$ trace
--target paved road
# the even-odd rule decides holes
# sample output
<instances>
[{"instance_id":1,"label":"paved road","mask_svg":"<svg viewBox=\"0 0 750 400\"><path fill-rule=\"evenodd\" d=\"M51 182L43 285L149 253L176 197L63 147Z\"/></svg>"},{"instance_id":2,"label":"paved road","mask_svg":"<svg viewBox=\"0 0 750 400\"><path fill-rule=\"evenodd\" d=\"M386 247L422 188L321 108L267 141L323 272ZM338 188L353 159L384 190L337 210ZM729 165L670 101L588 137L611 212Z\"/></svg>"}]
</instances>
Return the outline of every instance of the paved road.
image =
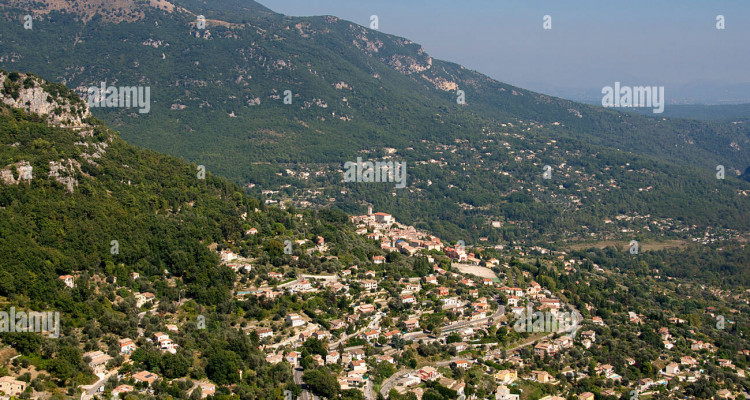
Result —
<instances>
[{"instance_id":1,"label":"paved road","mask_svg":"<svg viewBox=\"0 0 750 400\"><path fill-rule=\"evenodd\" d=\"M441 329L441 333L445 333L450 332L469 326L473 326L479 324L485 324L486 326L487 321L490 321L501 316L505 313L505 308L501 305L499 309L493 314L489 316L484 318L471 321L465 321L459 322L453 325L445 326Z\"/></svg>"},{"instance_id":2,"label":"paved road","mask_svg":"<svg viewBox=\"0 0 750 400\"><path fill-rule=\"evenodd\" d=\"M314 279L327 281L332 280L338 280L338 276L336 275L306 275L304 274L300 276L303 279Z\"/></svg>"},{"instance_id":3,"label":"paved road","mask_svg":"<svg viewBox=\"0 0 750 400\"><path fill-rule=\"evenodd\" d=\"M375 314L375 316L372 321L368 324L368 328L371 329L375 329L379 327L379 323L382 318L384 314L380 312L379 312Z\"/></svg>"},{"instance_id":4,"label":"paved road","mask_svg":"<svg viewBox=\"0 0 750 400\"><path fill-rule=\"evenodd\" d=\"M364 328L362 328L349 335L344 334L341 339L338 340L329 344L329 350L335 350L340 343L344 343L349 339L357 336L362 333L366 330L369 330L378 328L380 320L383 314L377 313L371 322Z\"/></svg>"},{"instance_id":5,"label":"paved road","mask_svg":"<svg viewBox=\"0 0 750 400\"><path fill-rule=\"evenodd\" d=\"M329 343L329 350L334 350L338 348L339 344L346 342L349 338L354 337L360 334L366 330L368 328L361 328L360 330L356 331L350 335L348 335L344 334L339 340L335 342Z\"/></svg>"},{"instance_id":6,"label":"paved road","mask_svg":"<svg viewBox=\"0 0 750 400\"><path fill-rule=\"evenodd\" d=\"M277 289L285 289L285 288L294 284L297 284L299 281L299 279L294 279L294 280L283 283L276 286Z\"/></svg>"},{"instance_id":7,"label":"paved road","mask_svg":"<svg viewBox=\"0 0 750 400\"><path fill-rule=\"evenodd\" d=\"M371 377L370 379L368 379L365 385L364 391L365 399L368 400L375 400L377 399L377 395L374 389L374 385Z\"/></svg>"},{"instance_id":8,"label":"paved road","mask_svg":"<svg viewBox=\"0 0 750 400\"><path fill-rule=\"evenodd\" d=\"M524 347L528 346L534 343L534 342L541 341L548 338L552 337L555 333L550 333L550 334L543 336L544 337L534 339L522 344L509 349L506 349L506 353L508 352L512 352Z\"/></svg>"},{"instance_id":9,"label":"paved road","mask_svg":"<svg viewBox=\"0 0 750 400\"><path fill-rule=\"evenodd\" d=\"M303 371L301 367L296 367L298 368L294 368L294 371L293 376L295 384L301 387L303 387L303 382L302 377ZM302 400L312 400L313 396L305 389L303 389L300 398Z\"/></svg>"},{"instance_id":10,"label":"paved road","mask_svg":"<svg viewBox=\"0 0 750 400\"><path fill-rule=\"evenodd\" d=\"M275 350L283 346L297 342L299 339L299 334L296 334L291 337L277 343L269 345L269 347ZM312 332L323 329L319 324L308 323L305 327L301 332Z\"/></svg>"},{"instance_id":11,"label":"paved road","mask_svg":"<svg viewBox=\"0 0 750 400\"><path fill-rule=\"evenodd\" d=\"M418 370L410 369L404 369L398 371L382 382L380 393L385 397L386 397L391 388L401 379L405 377L406 375L415 373ZM458 360L462 360L466 359L471 360L466 357L456 356L458 357L452 357L451 359L431 364L429 364L433 366L438 367L449 365L453 362Z\"/></svg>"},{"instance_id":12,"label":"paved road","mask_svg":"<svg viewBox=\"0 0 750 400\"><path fill-rule=\"evenodd\" d=\"M93 384L88 386L81 386L82 389L84 389L80 400L88 400L92 398L98 391L102 386L106 384L107 380L112 376L117 374L118 369L114 369L107 374L102 378Z\"/></svg>"},{"instance_id":13,"label":"paved road","mask_svg":"<svg viewBox=\"0 0 750 400\"><path fill-rule=\"evenodd\" d=\"M380 393L383 397L387 397L388 393L397 381L409 374L416 372L416 370L408 369L405 369L398 371L382 382Z\"/></svg>"}]
</instances>

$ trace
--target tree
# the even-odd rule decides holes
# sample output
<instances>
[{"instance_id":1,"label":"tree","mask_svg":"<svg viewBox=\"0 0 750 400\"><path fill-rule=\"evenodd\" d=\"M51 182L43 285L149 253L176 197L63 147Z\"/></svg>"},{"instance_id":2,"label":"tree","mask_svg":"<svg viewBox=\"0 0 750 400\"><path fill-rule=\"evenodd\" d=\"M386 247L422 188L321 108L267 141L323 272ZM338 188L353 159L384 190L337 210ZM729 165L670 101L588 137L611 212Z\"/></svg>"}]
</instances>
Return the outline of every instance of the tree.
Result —
<instances>
[{"instance_id":1,"label":"tree","mask_svg":"<svg viewBox=\"0 0 750 400\"><path fill-rule=\"evenodd\" d=\"M167 353L162 356L160 363L160 368L165 377L170 379L174 379L185 376L189 373L190 361L188 360L180 354L175 355Z\"/></svg>"},{"instance_id":2,"label":"tree","mask_svg":"<svg viewBox=\"0 0 750 400\"><path fill-rule=\"evenodd\" d=\"M413 268L416 275L420 277L423 277L430 274L432 271L432 267L429 263L425 257L418 257L414 262L414 266Z\"/></svg>"},{"instance_id":3,"label":"tree","mask_svg":"<svg viewBox=\"0 0 750 400\"><path fill-rule=\"evenodd\" d=\"M423 400L446 400L446 398L437 391L431 388L429 388L425 391L423 396Z\"/></svg>"},{"instance_id":4,"label":"tree","mask_svg":"<svg viewBox=\"0 0 750 400\"><path fill-rule=\"evenodd\" d=\"M314 394L329 398L333 398L337 396L340 390L340 386L334 375L330 371L328 368L323 367L323 368L305 371L302 378Z\"/></svg>"},{"instance_id":5,"label":"tree","mask_svg":"<svg viewBox=\"0 0 750 400\"><path fill-rule=\"evenodd\" d=\"M303 349L307 350L311 354L317 354L323 357L326 357L328 353L327 348L325 342L316 338L308 338L303 345Z\"/></svg>"},{"instance_id":6,"label":"tree","mask_svg":"<svg viewBox=\"0 0 750 400\"><path fill-rule=\"evenodd\" d=\"M37 334L27 333L6 333L4 336L3 341L21 353L25 355L36 352L40 349L42 342L41 336Z\"/></svg>"},{"instance_id":7,"label":"tree","mask_svg":"<svg viewBox=\"0 0 750 400\"><path fill-rule=\"evenodd\" d=\"M313 358L308 354L304 356L303 356L301 360L300 361L300 366L305 370L311 369L315 367L315 364Z\"/></svg>"},{"instance_id":8,"label":"tree","mask_svg":"<svg viewBox=\"0 0 750 400\"><path fill-rule=\"evenodd\" d=\"M453 331L446 339L446 343L448 344L461 342L462 340L461 336L458 333L454 332Z\"/></svg>"},{"instance_id":9,"label":"tree","mask_svg":"<svg viewBox=\"0 0 750 400\"><path fill-rule=\"evenodd\" d=\"M48 369L54 377L64 383L69 379L75 376L76 371L73 365L67 361L63 359L53 359L50 363Z\"/></svg>"},{"instance_id":10,"label":"tree","mask_svg":"<svg viewBox=\"0 0 750 400\"><path fill-rule=\"evenodd\" d=\"M365 400L364 394L360 391L356 389L346 389L348 390L343 390L341 393L341 399L344 400Z\"/></svg>"},{"instance_id":11,"label":"tree","mask_svg":"<svg viewBox=\"0 0 750 400\"><path fill-rule=\"evenodd\" d=\"M274 239L270 241L264 246L264 250L268 253L271 258L275 258L279 257L284 254L284 244L279 241Z\"/></svg>"},{"instance_id":12,"label":"tree","mask_svg":"<svg viewBox=\"0 0 750 400\"><path fill-rule=\"evenodd\" d=\"M240 380L239 375L239 369L241 365L238 356L232 352L224 350L220 350L209 358L206 367L206 373L211 380L220 385L236 383Z\"/></svg>"}]
</instances>

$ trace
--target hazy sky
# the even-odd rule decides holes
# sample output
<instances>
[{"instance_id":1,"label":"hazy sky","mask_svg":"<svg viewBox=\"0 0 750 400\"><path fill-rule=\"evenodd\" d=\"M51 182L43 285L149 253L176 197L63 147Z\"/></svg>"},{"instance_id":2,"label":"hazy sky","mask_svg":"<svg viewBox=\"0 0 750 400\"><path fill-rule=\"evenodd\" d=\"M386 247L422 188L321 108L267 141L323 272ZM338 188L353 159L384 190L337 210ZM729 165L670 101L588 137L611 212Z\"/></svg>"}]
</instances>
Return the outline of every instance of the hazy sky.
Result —
<instances>
[{"instance_id":1,"label":"hazy sky","mask_svg":"<svg viewBox=\"0 0 750 400\"><path fill-rule=\"evenodd\" d=\"M379 30L408 38L422 45L431 56L458 63L501 81L536 90L547 87L600 88L618 81L631 85L681 85L707 81L730 84L750 82L750 0L632 0L622 1L600 0L551 1L509 0L259 0L263 4L277 12L292 16L333 15L367 26L372 14L379 16ZM716 30L716 17L721 14L725 17L725 30ZM552 30L543 30L543 15L551 15Z\"/></svg>"}]
</instances>

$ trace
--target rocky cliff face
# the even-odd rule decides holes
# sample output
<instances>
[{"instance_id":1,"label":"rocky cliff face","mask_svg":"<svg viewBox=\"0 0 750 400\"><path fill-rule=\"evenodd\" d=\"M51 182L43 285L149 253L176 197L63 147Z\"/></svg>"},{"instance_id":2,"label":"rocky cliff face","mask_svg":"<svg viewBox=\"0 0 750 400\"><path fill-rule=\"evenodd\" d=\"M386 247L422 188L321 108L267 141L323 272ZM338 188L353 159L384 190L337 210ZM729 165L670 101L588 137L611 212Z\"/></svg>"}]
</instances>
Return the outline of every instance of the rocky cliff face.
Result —
<instances>
[{"instance_id":1,"label":"rocky cliff face","mask_svg":"<svg viewBox=\"0 0 750 400\"><path fill-rule=\"evenodd\" d=\"M3 88L0 94L0 108L20 109L31 115L36 115L50 125L66 129L78 138L75 143L81 150L78 159L97 166L96 160L102 157L113 137L109 137L102 141L94 141L94 126L88 122L91 114L87 104L71 91L63 86L47 82L34 75L0 71L0 82L3 82ZM80 161L75 158L61 158L47 161L46 165L32 165L29 160L17 159L0 169L0 182L5 185L32 184L37 179L50 178L65 186L68 191L72 193L78 185L77 177L83 174ZM16 147L20 143L10 143L10 147Z\"/></svg>"},{"instance_id":2,"label":"rocky cliff face","mask_svg":"<svg viewBox=\"0 0 750 400\"><path fill-rule=\"evenodd\" d=\"M0 171L0 179L5 185L18 184L24 181L30 181L33 176L33 170L28 161L23 160L7 165Z\"/></svg>"},{"instance_id":3,"label":"rocky cliff face","mask_svg":"<svg viewBox=\"0 0 750 400\"><path fill-rule=\"evenodd\" d=\"M22 109L28 113L46 117L48 123L52 125L76 127L82 128L88 125L84 121L91 116L90 110L84 101L77 97L66 94L67 90L55 84L46 83L40 78L30 74L8 73L0 70L0 81L4 83L1 99L2 103L11 107Z\"/></svg>"}]
</instances>

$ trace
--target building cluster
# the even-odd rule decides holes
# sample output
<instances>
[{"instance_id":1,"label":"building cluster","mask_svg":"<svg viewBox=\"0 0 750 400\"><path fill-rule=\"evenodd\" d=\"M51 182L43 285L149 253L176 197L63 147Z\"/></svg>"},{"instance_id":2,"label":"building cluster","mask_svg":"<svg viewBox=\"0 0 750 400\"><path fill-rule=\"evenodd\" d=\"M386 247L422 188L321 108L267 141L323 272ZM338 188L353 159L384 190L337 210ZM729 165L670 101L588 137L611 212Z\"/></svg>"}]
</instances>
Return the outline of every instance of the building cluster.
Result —
<instances>
[{"instance_id":1,"label":"building cluster","mask_svg":"<svg viewBox=\"0 0 750 400\"><path fill-rule=\"evenodd\" d=\"M744 378L747 370L718 350L717 345L702 335L684 336L685 319L672 315L656 332L664 349L658 360L637 360L628 356L622 364L606 359L581 368L565 367L560 372L532 362L527 354L543 360L554 357L564 364L576 365L570 357L571 349L588 354L604 344L611 324L616 321L627 321L635 332L653 320L637 311L625 310L618 315L598 315L593 305L585 304L588 317L568 335L547 327L550 322L559 323L565 314L577 310L565 301L566 295L546 289L526 271L515 272L521 279L514 279L509 265L495 258L483 258L481 249L444 245L440 238L399 223L389 213L370 213L350 218L359 234L379 242L384 254L395 252L427 259L431 269L424 276L388 279L389 256L373 255L367 265L349 265L329 275L297 275L287 266L259 272L258 287L240 286L240 278L233 293L238 300L254 296L263 300L274 300L284 296L308 297L329 291L347 302L346 311L330 319L323 318L308 309L292 309L282 318L268 319L241 325L247 334L255 334L269 364L287 363L295 367L303 366L303 347L308 340L315 339L327 345L327 354L311 354L313 366L331 366L342 389L357 389L370 396L373 385L373 375L383 364L407 370L386 379L382 386L421 397L429 384L438 383L463 396L465 387L460 370L482 371L495 380L495 400L521 400L521 387L527 384L543 384L558 390L542 400L568 399L593 400L595 395L589 392L573 395L564 389L565 380L579 380L595 376L614 383L608 388L602 388L601 395L619 396L634 390L641 396L669 385L672 381L690 383L712 378L706 366L714 366ZM175 354L179 348L179 326L166 323L158 332L148 331L133 339L120 337L118 353L127 360L140 345ZM518 332L538 336L506 353L498 342L481 341L499 329L513 330L518 320L531 319L532 315L544 315L542 331L531 329ZM125 382L111 391L115 395L146 390L161 377L156 373L142 370L117 376ZM418 344L439 344L450 349L450 356L439 360L424 358L416 368L405 365L404 351L413 351ZM541 247L527 248L513 247L514 254L546 255L553 258L562 274L575 274L582 262ZM101 378L113 373L112 357L97 349L82 355L92 372ZM256 274L251 259L243 258L228 248L219 251L221 262L239 272ZM638 368L646 361L658 369L656 376L622 384L627 368ZM133 292L136 308L153 313L159 304L154 292ZM27 382L4 376L0 381L0 391L15 397L27 389ZM307 240L322 257L333 259L323 237ZM214 394L216 387L209 381L195 383L204 397ZM59 279L66 287L75 288L76 276L64 275ZM731 398L736 394L726 390L716 394L722 398ZM487 360L503 366L500 370L487 366ZM708 307L705 314L716 317L717 310ZM604 273L600 266L593 264L593 273ZM727 296L732 293L717 291L714 296ZM739 350L741 355L750 357L750 350ZM436 313L446 316L436 320L431 319ZM254 227L247 234L258 234Z\"/></svg>"}]
</instances>

